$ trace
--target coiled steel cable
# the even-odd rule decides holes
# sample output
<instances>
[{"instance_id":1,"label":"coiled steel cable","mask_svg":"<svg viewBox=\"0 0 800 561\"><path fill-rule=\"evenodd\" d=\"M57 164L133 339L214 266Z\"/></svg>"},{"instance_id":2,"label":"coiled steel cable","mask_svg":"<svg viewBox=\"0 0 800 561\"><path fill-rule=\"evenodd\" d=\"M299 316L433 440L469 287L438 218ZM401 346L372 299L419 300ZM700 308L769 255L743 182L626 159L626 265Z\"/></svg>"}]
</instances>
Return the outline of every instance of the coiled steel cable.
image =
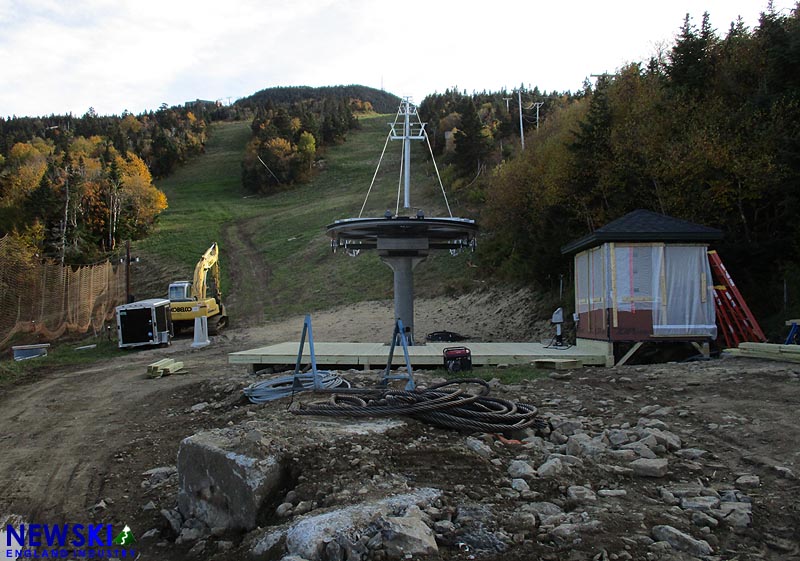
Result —
<instances>
[{"instance_id":1,"label":"coiled steel cable","mask_svg":"<svg viewBox=\"0 0 800 561\"><path fill-rule=\"evenodd\" d=\"M437 426L471 432L510 433L531 427L542 427L545 423L536 416L537 410L535 406L492 397L488 397L489 385L482 379L458 379L435 385L426 389L411 391L387 389L328 389L323 391L333 393L327 401L305 404L295 403L290 410L293 414L308 415L363 417L407 416ZM460 387L449 390L441 389L450 386L460 386L465 384L478 386L478 393L470 393Z\"/></svg>"},{"instance_id":2,"label":"coiled steel cable","mask_svg":"<svg viewBox=\"0 0 800 561\"><path fill-rule=\"evenodd\" d=\"M312 375L299 375L298 379L302 385L301 390L294 386L295 375L287 375L254 383L244 388L242 393L253 403L263 403L290 396L301 391L314 391L314 380ZM323 390L330 390L342 387L350 389L350 383L346 380L329 372L319 372L320 380Z\"/></svg>"}]
</instances>

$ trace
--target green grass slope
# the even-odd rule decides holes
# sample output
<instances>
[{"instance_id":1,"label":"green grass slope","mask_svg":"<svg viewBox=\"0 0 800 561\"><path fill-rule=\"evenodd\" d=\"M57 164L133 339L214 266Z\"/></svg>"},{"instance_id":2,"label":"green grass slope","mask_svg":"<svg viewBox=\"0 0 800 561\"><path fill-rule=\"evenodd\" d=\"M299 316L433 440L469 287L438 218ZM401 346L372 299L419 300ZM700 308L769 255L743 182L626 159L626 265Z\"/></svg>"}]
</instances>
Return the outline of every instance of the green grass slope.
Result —
<instances>
[{"instance_id":1,"label":"green grass slope","mask_svg":"<svg viewBox=\"0 0 800 561\"><path fill-rule=\"evenodd\" d=\"M142 260L133 267L137 299L164 295L169 281L190 277L199 256L214 240L220 243L225 300L234 323L239 318L258 321L318 310L357 301L392 298L392 272L370 251L353 258L340 253L332 254L324 227L337 219L357 216L371 181L393 116L380 115L361 118L362 129L351 133L345 143L328 149L323 155L320 172L312 182L268 197L246 195L240 185L240 160L249 136L249 123L240 122L216 124L205 153L157 185L167 194L169 205L153 234L133 247ZM418 296L467 291L473 284L474 269L468 266L469 253L454 257L445 252L431 255L415 269ZM412 206L424 209L428 216L447 214L432 164L424 160L425 147L417 143L412 151ZM396 209L399 179L400 141L390 143L363 216L381 216L387 208Z\"/></svg>"}]
</instances>

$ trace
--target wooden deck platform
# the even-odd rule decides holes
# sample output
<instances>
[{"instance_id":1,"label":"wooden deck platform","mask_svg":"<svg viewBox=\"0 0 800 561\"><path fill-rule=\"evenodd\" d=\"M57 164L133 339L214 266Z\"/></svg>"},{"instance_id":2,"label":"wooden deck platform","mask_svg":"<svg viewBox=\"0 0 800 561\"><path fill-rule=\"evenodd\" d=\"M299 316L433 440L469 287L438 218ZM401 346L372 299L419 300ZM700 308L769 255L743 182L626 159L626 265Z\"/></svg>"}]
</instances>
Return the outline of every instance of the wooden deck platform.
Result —
<instances>
[{"instance_id":1,"label":"wooden deck platform","mask_svg":"<svg viewBox=\"0 0 800 561\"><path fill-rule=\"evenodd\" d=\"M409 347L409 356L413 367L443 367L443 349L450 347L464 346L471 350L473 366L495 366L501 364L530 364L536 361L555 361L566 360L575 361L575 367L582 365L607 365L607 356L591 348L572 347L561 350L549 348L539 343L493 343L464 342L460 343L432 343ZM338 343L316 342L314 347L318 367L333 368L338 366L359 367L366 369L385 367L390 349L389 344L377 343ZM229 354L229 363L236 364L252 365L254 369L277 365L295 365L300 342L286 342L278 344ZM402 367L405 363L402 346L395 349L392 364ZM310 362L309 347L306 343L303 358L304 365Z\"/></svg>"}]
</instances>

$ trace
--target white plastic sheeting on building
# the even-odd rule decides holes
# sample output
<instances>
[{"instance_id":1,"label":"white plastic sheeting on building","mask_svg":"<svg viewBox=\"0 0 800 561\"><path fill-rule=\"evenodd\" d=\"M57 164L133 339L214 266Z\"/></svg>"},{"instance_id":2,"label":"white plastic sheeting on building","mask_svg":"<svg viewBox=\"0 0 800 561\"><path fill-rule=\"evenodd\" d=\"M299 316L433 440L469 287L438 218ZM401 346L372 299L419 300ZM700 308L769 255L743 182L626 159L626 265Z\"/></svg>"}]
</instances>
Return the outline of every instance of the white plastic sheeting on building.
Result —
<instances>
[{"instance_id":1,"label":"white plastic sheeting on building","mask_svg":"<svg viewBox=\"0 0 800 561\"><path fill-rule=\"evenodd\" d=\"M716 338L717 333L711 273L705 245L607 243L600 246L577 254L575 260L576 311L581 314L604 309L613 311L609 319L617 327L617 312L651 311L653 319L653 336L658 337L698 336Z\"/></svg>"}]
</instances>

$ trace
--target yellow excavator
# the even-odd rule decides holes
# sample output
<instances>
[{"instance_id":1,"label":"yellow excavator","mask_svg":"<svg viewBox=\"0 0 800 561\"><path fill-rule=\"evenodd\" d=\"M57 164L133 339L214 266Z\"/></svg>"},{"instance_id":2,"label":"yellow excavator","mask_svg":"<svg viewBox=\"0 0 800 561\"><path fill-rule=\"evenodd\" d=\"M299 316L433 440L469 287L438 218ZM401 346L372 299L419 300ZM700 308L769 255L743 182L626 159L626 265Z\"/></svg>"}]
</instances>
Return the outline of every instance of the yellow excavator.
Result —
<instances>
[{"instance_id":1,"label":"yellow excavator","mask_svg":"<svg viewBox=\"0 0 800 561\"><path fill-rule=\"evenodd\" d=\"M195 318L204 316L208 318L208 333L212 335L227 325L228 320L225 307L221 300L219 261L219 250L216 242L202 255L195 268L193 281L179 281L169 284L168 294L173 328L176 336L182 328L193 327ZM209 271L212 278L213 296L208 296L209 289L208 280Z\"/></svg>"}]
</instances>

